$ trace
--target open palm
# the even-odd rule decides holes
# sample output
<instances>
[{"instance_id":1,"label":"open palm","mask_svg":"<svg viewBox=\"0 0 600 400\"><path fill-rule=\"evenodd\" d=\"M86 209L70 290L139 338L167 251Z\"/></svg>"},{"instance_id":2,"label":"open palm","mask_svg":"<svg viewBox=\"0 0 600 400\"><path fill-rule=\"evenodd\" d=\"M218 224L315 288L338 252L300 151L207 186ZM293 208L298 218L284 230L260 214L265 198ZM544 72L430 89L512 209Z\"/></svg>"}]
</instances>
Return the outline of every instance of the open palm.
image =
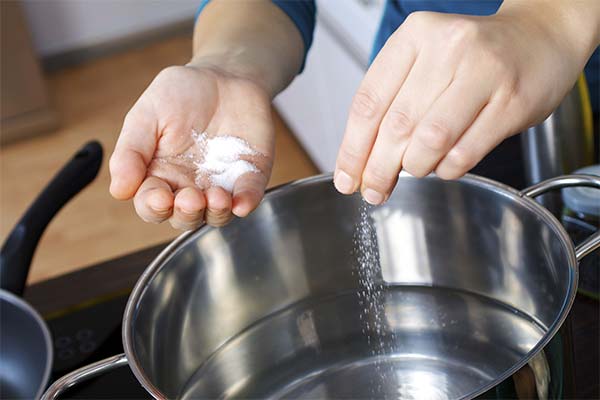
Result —
<instances>
[{"instance_id":1,"label":"open palm","mask_svg":"<svg viewBox=\"0 0 600 400\"><path fill-rule=\"evenodd\" d=\"M157 223L167 220L177 229L193 229L203 222L218 226L225 224L235 215L242 217L251 212L261 200L271 171L273 157L274 137L269 95L261 87L248 79L241 78L211 66L201 68L183 66L168 68L159 73L126 116L120 136L110 161L111 182L110 191L115 198L125 200L133 198L136 211L144 221ZM256 153L251 160L259 172L248 172L239 177L230 192L221 187L198 183L195 162L202 157L202 148L195 142L193 132L206 132L211 136L234 136L245 140Z\"/></svg>"}]
</instances>

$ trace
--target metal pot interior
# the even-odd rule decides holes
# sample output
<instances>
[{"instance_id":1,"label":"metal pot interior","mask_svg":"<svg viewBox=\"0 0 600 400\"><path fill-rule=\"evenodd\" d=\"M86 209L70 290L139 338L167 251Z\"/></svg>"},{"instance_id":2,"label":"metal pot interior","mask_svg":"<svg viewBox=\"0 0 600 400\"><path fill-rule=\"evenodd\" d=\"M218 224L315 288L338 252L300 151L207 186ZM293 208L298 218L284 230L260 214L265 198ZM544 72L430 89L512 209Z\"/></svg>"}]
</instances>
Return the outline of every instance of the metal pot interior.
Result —
<instances>
[{"instance_id":1,"label":"metal pot interior","mask_svg":"<svg viewBox=\"0 0 600 400\"><path fill-rule=\"evenodd\" d=\"M519 197L513 190L471 175L457 181L443 181L431 176L422 180L402 175L393 195L385 205L368 209L375 230L380 263L375 269L375 287L365 300L354 240L362 200L357 196L341 196L334 190L329 176L304 180L271 192L252 215L219 229L205 227L184 239L147 271L131 297L124 342L129 361L138 378L155 395L169 397L321 398L366 397L450 398L471 397L485 391L521 366L553 335L568 311L576 285L576 262L568 238L555 220L529 199Z\"/></svg>"}]
</instances>

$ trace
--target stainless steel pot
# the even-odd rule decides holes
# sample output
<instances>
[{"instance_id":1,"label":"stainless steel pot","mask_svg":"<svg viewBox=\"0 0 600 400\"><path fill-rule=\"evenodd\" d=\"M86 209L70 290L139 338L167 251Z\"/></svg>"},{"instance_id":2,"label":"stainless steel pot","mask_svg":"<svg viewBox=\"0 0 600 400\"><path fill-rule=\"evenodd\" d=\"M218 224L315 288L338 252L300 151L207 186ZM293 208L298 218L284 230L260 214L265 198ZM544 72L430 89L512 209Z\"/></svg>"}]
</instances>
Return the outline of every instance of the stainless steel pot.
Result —
<instances>
[{"instance_id":1,"label":"stainless steel pot","mask_svg":"<svg viewBox=\"0 0 600 400\"><path fill-rule=\"evenodd\" d=\"M530 127L520 135L523 153L526 184L531 185L552 177L568 174L580 168L594 163L594 137L592 111L589 93L584 74L581 74L576 84L563 99L558 107L540 124ZM556 216L560 216L562 209L561 197L559 192L553 192L536 199Z\"/></svg>"},{"instance_id":2,"label":"stainless steel pot","mask_svg":"<svg viewBox=\"0 0 600 400\"><path fill-rule=\"evenodd\" d=\"M577 262L600 245L600 235L595 235L575 249L559 222L532 198L552 189L580 185L600 187L600 178L582 175L554 178L520 192L495 182L471 175L456 181L443 181L432 176L422 179L401 175L394 193L385 205L368 209L380 264L372 268L374 283L365 293L364 270L358 270L354 236L362 201L359 196L339 196L327 175L309 178L270 191L254 214L219 229L207 227L181 235L158 256L140 278L130 297L123 320L123 341L125 353L86 367L60 379L44 394L44 399L56 398L65 388L127 362L142 385L156 398L383 398L473 398L492 389L528 365L539 397L549 396L552 363L541 352L560 327L568 313L577 289ZM365 295L370 296L371 305L365 305Z\"/></svg>"}]
</instances>

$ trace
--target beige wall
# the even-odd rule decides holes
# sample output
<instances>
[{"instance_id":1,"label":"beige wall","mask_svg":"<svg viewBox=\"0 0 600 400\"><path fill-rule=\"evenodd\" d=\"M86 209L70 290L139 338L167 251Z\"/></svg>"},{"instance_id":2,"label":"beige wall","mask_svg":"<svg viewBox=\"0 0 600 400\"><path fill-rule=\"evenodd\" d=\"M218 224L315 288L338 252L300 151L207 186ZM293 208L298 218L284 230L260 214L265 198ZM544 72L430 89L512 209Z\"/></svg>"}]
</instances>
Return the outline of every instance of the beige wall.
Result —
<instances>
[{"instance_id":1,"label":"beige wall","mask_svg":"<svg viewBox=\"0 0 600 400\"><path fill-rule=\"evenodd\" d=\"M201 0L44 0L22 0L24 10L32 36L34 46L40 56L48 56L66 51L104 43L133 34L156 28L193 17Z\"/></svg>"}]
</instances>

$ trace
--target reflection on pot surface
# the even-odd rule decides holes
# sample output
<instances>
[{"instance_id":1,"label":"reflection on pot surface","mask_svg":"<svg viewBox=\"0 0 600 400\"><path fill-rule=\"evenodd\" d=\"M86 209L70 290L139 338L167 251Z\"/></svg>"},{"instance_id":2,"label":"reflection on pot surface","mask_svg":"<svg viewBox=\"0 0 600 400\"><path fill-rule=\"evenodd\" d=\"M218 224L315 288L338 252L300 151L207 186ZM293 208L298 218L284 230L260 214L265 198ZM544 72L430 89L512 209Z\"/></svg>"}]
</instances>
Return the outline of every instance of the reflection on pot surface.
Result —
<instances>
[{"instance_id":1,"label":"reflection on pot surface","mask_svg":"<svg viewBox=\"0 0 600 400\"><path fill-rule=\"evenodd\" d=\"M359 321L360 308L357 293L353 291L300 303L275 313L253 325L221 346L192 376L178 398L380 398L435 399L460 398L489 382L524 357L543 336L545 329L529 317L506 305L485 297L457 290L442 290L423 287L390 286L385 289L385 321L380 340L386 342L393 337L393 342L383 347L392 351L384 355L374 354L363 332L368 323L371 337L376 335L373 321ZM310 315L311 323L300 323L306 315Z\"/></svg>"},{"instance_id":2,"label":"reflection on pot surface","mask_svg":"<svg viewBox=\"0 0 600 400\"><path fill-rule=\"evenodd\" d=\"M371 278L380 304L364 313L364 276L359 272L354 239L362 202L360 196L343 196L336 192L328 175L287 185L268 194L259 208L249 216L220 229L207 227L181 235L147 268L131 294L123 320L124 356L109 359L104 365L120 365L126 361L144 388L156 398L415 398L492 398L561 396L560 361L552 356L554 346L560 347L559 328L567 314L576 291L577 261L600 245L600 236L593 236L575 249L560 223L531 198L550 189L573 185L600 186L600 179L583 176L561 177L521 192L475 176L467 176L456 181L400 176L396 190L387 203L369 210L379 262ZM50 387L48 398L54 398L64 385L102 367L101 363L73 374Z\"/></svg>"}]
</instances>

